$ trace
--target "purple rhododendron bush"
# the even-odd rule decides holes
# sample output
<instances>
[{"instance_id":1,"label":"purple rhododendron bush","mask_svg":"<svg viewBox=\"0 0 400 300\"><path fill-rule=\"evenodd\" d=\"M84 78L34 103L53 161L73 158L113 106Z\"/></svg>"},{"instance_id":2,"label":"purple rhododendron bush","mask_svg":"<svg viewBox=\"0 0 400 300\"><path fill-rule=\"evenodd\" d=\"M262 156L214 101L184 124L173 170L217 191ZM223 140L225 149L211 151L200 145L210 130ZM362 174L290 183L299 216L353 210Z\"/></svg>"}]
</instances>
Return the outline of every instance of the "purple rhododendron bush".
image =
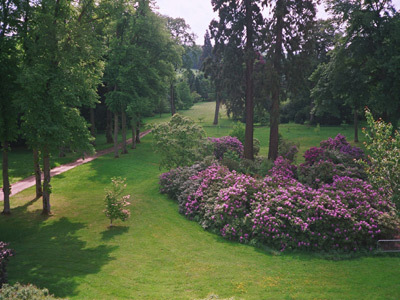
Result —
<instances>
[{"instance_id":1,"label":"purple rhododendron bush","mask_svg":"<svg viewBox=\"0 0 400 300\"><path fill-rule=\"evenodd\" d=\"M394 237L399 227L399 221L395 207L382 189L376 190L355 171L351 173L348 168L354 162L350 159L360 159L363 155L362 151L349 145L342 136L321 143L321 148L313 148L306 153L306 166L312 166L328 160L335 167L342 163L351 176L344 175L339 172L334 172L325 178L313 177L301 182L302 165L298 168L288 160L281 157L276 160L274 166L266 177L258 178L232 171L216 160L201 163L188 167L175 169L160 176L161 191L178 200L180 212L189 218L198 222L206 229L217 232L226 238L244 243L263 244L282 251L286 249L300 249L318 251L329 251L334 250L347 251L371 250L375 248L378 239ZM335 160L329 160L335 152L339 158Z\"/></svg>"}]
</instances>

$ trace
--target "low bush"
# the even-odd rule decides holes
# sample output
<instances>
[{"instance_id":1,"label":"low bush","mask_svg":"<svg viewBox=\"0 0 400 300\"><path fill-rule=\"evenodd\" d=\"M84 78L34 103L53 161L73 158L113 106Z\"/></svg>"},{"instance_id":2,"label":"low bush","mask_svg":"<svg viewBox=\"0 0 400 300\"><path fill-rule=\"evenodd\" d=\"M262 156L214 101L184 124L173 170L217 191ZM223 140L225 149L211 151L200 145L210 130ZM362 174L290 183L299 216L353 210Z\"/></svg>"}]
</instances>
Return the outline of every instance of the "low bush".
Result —
<instances>
[{"instance_id":1,"label":"low bush","mask_svg":"<svg viewBox=\"0 0 400 300\"><path fill-rule=\"evenodd\" d=\"M60 299L53 296L55 295L51 295L47 289L41 289L31 284L26 285L22 285L19 283L14 284L16 285L11 285L5 284L0 291L0 300L53 300Z\"/></svg>"},{"instance_id":2,"label":"low bush","mask_svg":"<svg viewBox=\"0 0 400 300\"><path fill-rule=\"evenodd\" d=\"M241 158L243 155L243 145L241 141L235 137L227 136L223 136L225 137L217 138L209 138L210 141L213 146L214 156L218 159L220 160L224 158L224 154L228 151L235 153Z\"/></svg>"},{"instance_id":3,"label":"low bush","mask_svg":"<svg viewBox=\"0 0 400 300\"><path fill-rule=\"evenodd\" d=\"M14 255L14 251L8 248L8 244L1 241L0 242L0 288L1 288L3 284L7 283L7 269L6 269L9 257L10 257Z\"/></svg>"},{"instance_id":4,"label":"low bush","mask_svg":"<svg viewBox=\"0 0 400 300\"><path fill-rule=\"evenodd\" d=\"M159 124L153 126L152 131L154 138L154 149L161 156L160 166L167 169L174 168L181 166L189 166L197 161L201 160L206 156L211 155L211 151L205 132L202 127L197 125L192 119L176 114L169 120L171 121Z\"/></svg>"},{"instance_id":5,"label":"low bush","mask_svg":"<svg viewBox=\"0 0 400 300\"><path fill-rule=\"evenodd\" d=\"M351 146L343 135L338 134L334 139L330 138L320 143L320 147L312 147L304 153L305 163L301 164L298 169L298 177L301 182L314 188L318 188L324 184L332 183L335 176L345 176L362 179L366 179L367 177L363 167L357 162L357 160L364 157L364 153L360 148Z\"/></svg>"},{"instance_id":6,"label":"low bush","mask_svg":"<svg viewBox=\"0 0 400 300\"><path fill-rule=\"evenodd\" d=\"M105 207L104 212L106 217L110 219L110 227L113 226L113 221L116 220L126 221L130 216L130 212L127 208L130 204L128 201L131 195L123 195L126 188L126 180L119 177L115 177L111 179L112 183L110 188L106 190L105 203Z\"/></svg>"},{"instance_id":7,"label":"low bush","mask_svg":"<svg viewBox=\"0 0 400 300\"><path fill-rule=\"evenodd\" d=\"M297 169L289 160L279 157L268 175L262 181L248 175L238 173L216 163L201 171L194 170L184 177L193 185L182 183L187 187L183 193L181 189L174 188L175 199L179 198L180 211L189 218L197 221L206 229L217 232L226 238L243 242L261 243L281 250L290 249L322 250L327 251L334 249L344 251L357 251L361 249L373 249L378 239L390 237L396 234L399 223L393 204L388 200L382 189L374 190L371 185L361 179L335 176L330 184L323 184L317 189L303 184L296 179ZM178 170L163 174L161 177L178 176L184 172ZM162 182L171 182L164 178ZM167 191L163 185L162 190Z\"/></svg>"},{"instance_id":8,"label":"low bush","mask_svg":"<svg viewBox=\"0 0 400 300\"><path fill-rule=\"evenodd\" d=\"M400 206L400 134L397 130L393 131L393 125L380 119L375 121L370 111L366 110L365 112L368 124L368 128L364 128L363 131L366 137L365 147L369 155L367 161L361 157L359 161L365 168L368 179L376 188L384 188L398 206Z\"/></svg>"},{"instance_id":9,"label":"low bush","mask_svg":"<svg viewBox=\"0 0 400 300\"><path fill-rule=\"evenodd\" d=\"M296 156L299 150L299 144L297 144L289 140L285 139L279 133L278 148L278 155L283 157L283 158L287 159L292 162L296 161Z\"/></svg>"}]
</instances>

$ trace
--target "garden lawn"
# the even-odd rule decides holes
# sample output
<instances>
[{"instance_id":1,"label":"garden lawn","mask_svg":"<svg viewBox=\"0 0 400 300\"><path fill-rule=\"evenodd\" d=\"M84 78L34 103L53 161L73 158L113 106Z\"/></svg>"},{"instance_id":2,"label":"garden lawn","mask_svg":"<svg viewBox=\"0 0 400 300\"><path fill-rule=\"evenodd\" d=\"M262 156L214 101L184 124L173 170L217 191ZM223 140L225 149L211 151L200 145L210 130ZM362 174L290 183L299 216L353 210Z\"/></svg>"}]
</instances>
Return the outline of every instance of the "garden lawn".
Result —
<instances>
[{"instance_id":1,"label":"garden lawn","mask_svg":"<svg viewBox=\"0 0 400 300\"><path fill-rule=\"evenodd\" d=\"M11 198L13 216L0 216L0 239L9 243L16 253L8 266L10 282L33 283L41 287L46 287L57 296L72 299L193 299L205 297L212 292L224 298L234 296L239 299L400 299L400 256L372 256L340 261L327 260L317 255L292 253L274 254L249 246L227 241L221 237L203 230L197 223L189 221L178 213L178 204L158 192L158 177L160 173L157 157L152 150L151 136L146 136L135 151L116 159L110 154L74 169L52 179L53 192L51 202L54 215L48 218L41 216L41 200L34 201L34 187ZM102 213L104 191L113 176L127 177L127 192L132 194L131 217L126 223L119 222L115 228L107 228L109 222Z\"/></svg>"}]
</instances>

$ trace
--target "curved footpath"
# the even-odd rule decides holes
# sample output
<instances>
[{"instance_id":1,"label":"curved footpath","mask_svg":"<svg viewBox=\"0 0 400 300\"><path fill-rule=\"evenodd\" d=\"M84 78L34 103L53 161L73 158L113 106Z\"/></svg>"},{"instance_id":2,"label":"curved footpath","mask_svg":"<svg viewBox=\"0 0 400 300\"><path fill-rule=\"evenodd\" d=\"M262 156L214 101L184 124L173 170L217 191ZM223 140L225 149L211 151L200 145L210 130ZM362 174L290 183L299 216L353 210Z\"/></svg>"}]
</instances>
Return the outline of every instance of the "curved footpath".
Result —
<instances>
[{"instance_id":1,"label":"curved footpath","mask_svg":"<svg viewBox=\"0 0 400 300\"><path fill-rule=\"evenodd\" d=\"M53 168L51 171L51 177L58 175L74 168L83 164L90 162L95 159L106 154L112 153L114 151L114 147L102 150L91 156L89 156L83 159L81 158L73 162ZM12 189L12 196L22 191L35 185L36 181L34 175L31 176L11 185ZM152 131L148 130L143 132L138 135L142 138ZM0 201L4 201L4 194L0 191ZM127 140L127 144L132 143L132 138ZM119 147L123 146L120 142ZM42 174L42 181L43 179L43 172Z\"/></svg>"}]
</instances>

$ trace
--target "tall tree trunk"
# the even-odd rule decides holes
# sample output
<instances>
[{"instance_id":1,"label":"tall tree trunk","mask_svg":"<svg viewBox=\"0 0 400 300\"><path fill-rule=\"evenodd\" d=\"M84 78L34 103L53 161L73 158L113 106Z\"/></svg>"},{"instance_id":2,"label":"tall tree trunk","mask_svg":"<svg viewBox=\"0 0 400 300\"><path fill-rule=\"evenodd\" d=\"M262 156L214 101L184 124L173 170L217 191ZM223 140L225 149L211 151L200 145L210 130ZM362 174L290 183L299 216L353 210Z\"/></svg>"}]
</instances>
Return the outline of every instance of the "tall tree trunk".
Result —
<instances>
[{"instance_id":1,"label":"tall tree trunk","mask_svg":"<svg viewBox=\"0 0 400 300\"><path fill-rule=\"evenodd\" d=\"M141 143L140 138L140 121L137 121L136 130L136 142L137 144Z\"/></svg>"},{"instance_id":2,"label":"tall tree trunk","mask_svg":"<svg viewBox=\"0 0 400 300\"><path fill-rule=\"evenodd\" d=\"M126 113L124 109L123 109L121 114L122 132L122 154L126 154L128 153L126 141L126 129L127 131Z\"/></svg>"},{"instance_id":3,"label":"tall tree trunk","mask_svg":"<svg viewBox=\"0 0 400 300\"><path fill-rule=\"evenodd\" d=\"M10 205L10 199L9 199L11 191L10 186L9 180L8 165L8 154L9 148L8 150L9 145L7 141L3 141L2 146L3 149L2 154L2 164L3 184L4 204L4 208L2 214L7 214L5 215L11 214Z\"/></svg>"},{"instance_id":4,"label":"tall tree trunk","mask_svg":"<svg viewBox=\"0 0 400 300\"><path fill-rule=\"evenodd\" d=\"M119 158L118 135L119 124L118 123L118 114L116 111L114 114L114 156L115 158Z\"/></svg>"},{"instance_id":5,"label":"tall tree trunk","mask_svg":"<svg viewBox=\"0 0 400 300\"><path fill-rule=\"evenodd\" d=\"M50 184L51 177L50 172L50 156L47 147L44 147L43 152L43 171L44 175L43 186L43 209L42 214L44 215L48 215L51 213L50 204L51 185Z\"/></svg>"},{"instance_id":6,"label":"tall tree trunk","mask_svg":"<svg viewBox=\"0 0 400 300\"><path fill-rule=\"evenodd\" d=\"M282 56L283 32L283 27L284 3L282 0L278 0L276 4L276 23L277 21L276 30L276 43L274 51L273 65L275 70L275 76L274 85L272 88L272 102L270 118L270 132L269 149L268 158L274 162L278 156L279 130L279 112L280 92L281 78L282 74L281 70Z\"/></svg>"},{"instance_id":7,"label":"tall tree trunk","mask_svg":"<svg viewBox=\"0 0 400 300\"><path fill-rule=\"evenodd\" d=\"M112 115L111 111L107 109L107 116L106 133L106 139L108 144L109 144L113 143L113 139L112 124Z\"/></svg>"},{"instance_id":8,"label":"tall tree trunk","mask_svg":"<svg viewBox=\"0 0 400 300\"><path fill-rule=\"evenodd\" d=\"M220 102L220 93L218 90L216 93L216 104L214 120L213 125L218 125L219 118Z\"/></svg>"},{"instance_id":9,"label":"tall tree trunk","mask_svg":"<svg viewBox=\"0 0 400 300\"><path fill-rule=\"evenodd\" d=\"M174 85L172 82L170 85L170 101L171 115L174 116L172 115L176 114L175 101L174 96L175 98L174 91Z\"/></svg>"},{"instance_id":10,"label":"tall tree trunk","mask_svg":"<svg viewBox=\"0 0 400 300\"><path fill-rule=\"evenodd\" d=\"M36 185L36 199L38 199L43 195L41 179L41 173L39 161L39 151L35 149L33 151L33 156L34 170Z\"/></svg>"},{"instance_id":11,"label":"tall tree trunk","mask_svg":"<svg viewBox=\"0 0 400 300\"><path fill-rule=\"evenodd\" d=\"M354 142L358 143L359 142L358 129L358 113L357 109L354 109Z\"/></svg>"},{"instance_id":12,"label":"tall tree trunk","mask_svg":"<svg viewBox=\"0 0 400 300\"><path fill-rule=\"evenodd\" d=\"M95 109L91 107L90 110L90 121L91 125L90 130L92 137L96 138L96 134L95 117ZM93 146L95 146L95 139L92 143Z\"/></svg>"},{"instance_id":13,"label":"tall tree trunk","mask_svg":"<svg viewBox=\"0 0 400 300\"><path fill-rule=\"evenodd\" d=\"M253 37L252 0L245 0L246 12L246 57L246 72L245 76L246 84L246 98L245 102L246 118L245 140L244 151L244 158L254 160L253 149L253 126L254 110L253 87L253 79L254 57L253 41Z\"/></svg>"},{"instance_id":14,"label":"tall tree trunk","mask_svg":"<svg viewBox=\"0 0 400 300\"><path fill-rule=\"evenodd\" d=\"M132 144L131 148L134 149L136 149L136 126L132 125Z\"/></svg>"}]
</instances>

